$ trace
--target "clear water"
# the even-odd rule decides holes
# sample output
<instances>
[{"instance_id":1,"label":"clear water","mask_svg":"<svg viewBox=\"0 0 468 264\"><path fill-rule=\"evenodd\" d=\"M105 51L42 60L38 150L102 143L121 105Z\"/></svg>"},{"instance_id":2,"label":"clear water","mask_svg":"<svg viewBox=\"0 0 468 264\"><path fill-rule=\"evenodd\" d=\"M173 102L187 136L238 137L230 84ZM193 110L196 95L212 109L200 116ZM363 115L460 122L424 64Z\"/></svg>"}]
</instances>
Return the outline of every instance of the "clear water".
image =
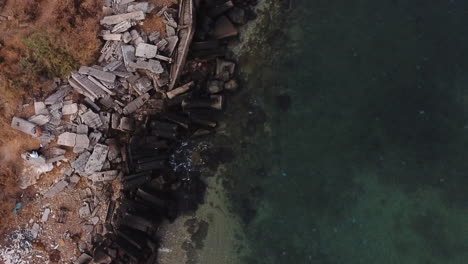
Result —
<instances>
[{"instance_id":1,"label":"clear water","mask_svg":"<svg viewBox=\"0 0 468 264\"><path fill-rule=\"evenodd\" d=\"M467 263L468 251L468 1L340 0L296 0L291 11L282 10L279 15L271 10L258 29L260 42L252 43L252 50L244 52L240 61L248 79L241 92L232 98L224 136L218 136L225 149L219 153L233 152L223 180L233 204L232 210L241 217L247 240L239 250L244 263L322 263L326 264L387 263L436 264Z\"/></svg>"}]
</instances>

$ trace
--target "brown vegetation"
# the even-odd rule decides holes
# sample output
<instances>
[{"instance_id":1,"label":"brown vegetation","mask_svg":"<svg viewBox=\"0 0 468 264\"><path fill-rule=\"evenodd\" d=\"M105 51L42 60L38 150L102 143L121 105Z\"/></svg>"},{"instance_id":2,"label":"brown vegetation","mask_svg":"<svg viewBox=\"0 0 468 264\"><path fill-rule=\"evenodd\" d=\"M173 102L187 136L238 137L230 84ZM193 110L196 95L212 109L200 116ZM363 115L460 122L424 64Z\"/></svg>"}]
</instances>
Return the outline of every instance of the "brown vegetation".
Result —
<instances>
[{"instance_id":1,"label":"brown vegetation","mask_svg":"<svg viewBox=\"0 0 468 264\"><path fill-rule=\"evenodd\" d=\"M81 64L88 64L94 61L101 45L101 41L97 38L99 27L98 21L101 16L102 8L102 0L0 0L0 14L12 17L9 21L0 21L0 127L0 184L0 218L0 234L4 231L5 223L14 223L12 211L20 196L27 196L28 192L21 191L18 187L16 172L21 166L20 154L25 151L38 148L38 142L27 136L11 129L9 125L13 115L21 115L21 105L32 102L35 97L49 91L51 86L53 77L64 77L72 70Z\"/></svg>"}]
</instances>

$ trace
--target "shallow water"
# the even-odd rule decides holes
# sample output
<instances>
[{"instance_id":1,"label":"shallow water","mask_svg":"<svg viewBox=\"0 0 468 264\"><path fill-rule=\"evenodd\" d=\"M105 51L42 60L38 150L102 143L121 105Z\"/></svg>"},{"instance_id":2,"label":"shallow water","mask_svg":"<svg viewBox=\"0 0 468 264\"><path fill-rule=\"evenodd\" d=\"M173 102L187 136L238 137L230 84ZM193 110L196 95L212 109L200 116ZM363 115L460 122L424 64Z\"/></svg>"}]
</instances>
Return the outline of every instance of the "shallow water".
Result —
<instances>
[{"instance_id":1,"label":"shallow water","mask_svg":"<svg viewBox=\"0 0 468 264\"><path fill-rule=\"evenodd\" d=\"M241 65L247 80L242 91L233 97L227 111L228 118L217 139L225 145L218 154L228 156L224 184L228 191L233 210L241 219L247 241L239 241L238 254L242 256L242 263L425 263L465 263L468 258L468 23L468 1L381 1L295 0L295 7L278 15L273 11L267 12L257 29L258 39L241 57Z\"/></svg>"}]
</instances>

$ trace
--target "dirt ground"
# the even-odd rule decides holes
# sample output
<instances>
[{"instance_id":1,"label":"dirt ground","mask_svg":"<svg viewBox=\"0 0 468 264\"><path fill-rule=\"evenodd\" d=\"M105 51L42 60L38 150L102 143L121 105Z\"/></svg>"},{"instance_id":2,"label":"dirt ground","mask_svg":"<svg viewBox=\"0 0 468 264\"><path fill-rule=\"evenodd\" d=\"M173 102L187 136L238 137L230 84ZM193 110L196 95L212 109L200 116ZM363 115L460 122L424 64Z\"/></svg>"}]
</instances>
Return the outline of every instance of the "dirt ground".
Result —
<instances>
[{"instance_id":1,"label":"dirt ground","mask_svg":"<svg viewBox=\"0 0 468 264\"><path fill-rule=\"evenodd\" d=\"M43 224L44 240L34 246L53 253L58 243L66 253L58 263L68 263L70 257L77 252L77 248L66 248L65 241L77 238L72 235L80 233L79 227L81 223L77 221L70 221L66 226L56 221L61 208L79 208L81 201L78 192L68 191L52 200L42 199L37 195L63 176L63 172L60 167L43 176L38 184L25 190L20 190L17 174L22 168L21 153L39 148L39 142L28 136L9 127L13 115L27 117L32 115L34 99L49 93L54 87L53 77L64 77L80 65L89 65L96 61L103 42L98 37L100 29L99 21L102 17L103 0L0 0L0 126L4 129L0 129L0 224L0 247L4 238L13 230L32 226L31 220L38 221L45 207L52 209L50 223ZM150 15L146 24L141 27L148 33L165 28L164 24L154 16ZM158 8L177 4L178 0L149 0ZM21 202L24 206L18 214L13 213L16 204ZM69 237L47 236L52 233L65 234L68 229ZM70 219L79 219L74 212L70 214ZM103 207L98 215L107 209Z\"/></svg>"},{"instance_id":2,"label":"dirt ground","mask_svg":"<svg viewBox=\"0 0 468 264\"><path fill-rule=\"evenodd\" d=\"M52 88L53 81L47 73L23 66L24 59L30 57L33 51L25 43L27 39L35 34L46 36L53 45L53 49L59 48L77 63L88 64L93 61L101 45L101 41L97 37L102 8L102 0L86 0L82 1L64 0L5 0L0 2L0 14L9 18L5 21L0 21L0 126L4 129L0 130L0 202L0 238L17 216L11 213L17 202L24 200L26 196L33 194L35 190L28 190L24 191L19 189L16 173L21 167L21 161L20 154L25 151L38 148L39 143L35 140L10 128L9 124L13 115L26 114L23 104L32 104L35 95L39 96Z\"/></svg>"}]
</instances>

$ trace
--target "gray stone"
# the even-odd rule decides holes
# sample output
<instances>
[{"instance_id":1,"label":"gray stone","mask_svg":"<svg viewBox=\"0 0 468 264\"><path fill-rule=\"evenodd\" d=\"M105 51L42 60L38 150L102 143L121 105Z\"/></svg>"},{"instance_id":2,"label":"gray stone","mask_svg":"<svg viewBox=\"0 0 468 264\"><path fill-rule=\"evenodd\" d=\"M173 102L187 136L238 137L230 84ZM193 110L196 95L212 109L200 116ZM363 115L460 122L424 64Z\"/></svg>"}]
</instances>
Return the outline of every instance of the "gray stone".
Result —
<instances>
[{"instance_id":1,"label":"gray stone","mask_svg":"<svg viewBox=\"0 0 468 264\"><path fill-rule=\"evenodd\" d=\"M73 184L77 184L80 180L81 179L79 175L75 174L74 175L70 177L70 182Z\"/></svg>"},{"instance_id":2,"label":"gray stone","mask_svg":"<svg viewBox=\"0 0 468 264\"><path fill-rule=\"evenodd\" d=\"M139 79L135 82L134 87L138 94L143 94L153 89L153 86L151 80L147 77L146 76Z\"/></svg>"},{"instance_id":3,"label":"gray stone","mask_svg":"<svg viewBox=\"0 0 468 264\"><path fill-rule=\"evenodd\" d=\"M143 11L135 11L137 12L133 12L115 15L105 17L100 21L101 25L114 25L122 22L128 20L133 20L138 21L143 20L145 19L145 15Z\"/></svg>"},{"instance_id":4,"label":"gray stone","mask_svg":"<svg viewBox=\"0 0 468 264\"><path fill-rule=\"evenodd\" d=\"M120 130L125 132L132 131L135 129L134 120L130 118L126 117L122 117L120 120L119 129Z\"/></svg>"},{"instance_id":5,"label":"gray stone","mask_svg":"<svg viewBox=\"0 0 468 264\"><path fill-rule=\"evenodd\" d=\"M64 86L60 86L56 92L46 98L44 102L47 105L51 105L57 103L57 102L62 100L69 94L72 89L71 86L67 85L62 85Z\"/></svg>"},{"instance_id":6,"label":"gray stone","mask_svg":"<svg viewBox=\"0 0 468 264\"><path fill-rule=\"evenodd\" d=\"M135 71L134 70L131 65L136 61L135 52L135 48L131 45L122 45L121 49L122 51L123 60L126 67L127 71L131 72Z\"/></svg>"},{"instance_id":7,"label":"gray stone","mask_svg":"<svg viewBox=\"0 0 468 264\"><path fill-rule=\"evenodd\" d=\"M217 39L222 39L224 38L237 36L240 32L238 30L226 16L220 16L216 21L212 32L211 33L212 36Z\"/></svg>"},{"instance_id":8,"label":"gray stone","mask_svg":"<svg viewBox=\"0 0 468 264\"><path fill-rule=\"evenodd\" d=\"M103 124L98 114L97 114L90 110L88 110L88 111L82 114L81 117L81 118L83 122L84 123L90 127L95 129L100 128Z\"/></svg>"},{"instance_id":9,"label":"gray stone","mask_svg":"<svg viewBox=\"0 0 468 264\"><path fill-rule=\"evenodd\" d=\"M132 39L131 34L129 32L125 32L122 37L122 41L125 43L129 43Z\"/></svg>"},{"instance_id":10,"label":"gray stone","mask_svg":"<svg viewBox=\"0 0 468 264\"><path fill-rule=\"evenodd\" d=\"M68 182L64 181L66 180L61 180L50 188L44 195L45 198L50 198L54 196L65 189L68 185Z\"/></svg>"},{"instance_id":11,"label":"gray stone","mask_svg":"<svg viewBox=\"0 0 468 264\"><path fill-rule=\"evenodd\" d=\"M176 47L179 40L180 39L176 36L170 36L172 37L167 37L165 38L167 42L167 46L165 50L166 50L169 55L170 56L171 56L175 48Z\"/></svg>"},{"instance_id":12,"label":"gray stone","mask_svg":"<svg viewBox=\"0 0 468 264\"><path fill-rule=\"evenodd\" d=\"M106 34L102 36L103 39L109 41L109 40L116 41L120 41L122 38L122 34Z\"/></svg>"},{"instance_id":13,"label":"gray stone","mask_svg":"<svg viewBox=\"0 0 468 264\"><path fill-rule=\"evenodd\" d=\"M98 131L94 131L89 135L90 141L90 145L88 149L90 150L94 149L95 145L98 143L102 136L102 133Z\"/></svg>"},{"instance_id":14,"label":"gray stone","mask_svg":"<svg viewBox=\"0 0 468 264\"><path fill-rule=\"evenodd\" d=\"M66 132L59 135L57 144L70 147L74 147L76 142L76 138L77 134L68 132Z\"/></svg>"},{"instance_id":15,"label":"gray stone","mask_svg":"<svg viewBox=\"0 0 468 264\"><path fill-rule=\"evenodd\" d=\"M62 114L65 115L70 115L74 114L78 112L78 105L75 103L71 104L67 104L62 107Z\"/></svg>"},{"instance_id":16,"label":"gray stone","mask_svg":"<svg viewBox=\"0 0 468 264\"><path fill-rule=\"evenodd\" d=\"M120 115L117 113L113 113L111 119L111 125L112 129L118 129L120 124Z\"/></svg>"},{"instance_id":17,"label":"gray stone","mask_svg":"<svg viewBox=\"0 0 468 264\"><path fill-rule=\"evenodd\" d=\"M107 112L100 112L99 114L101 121L103 125L101 127L103 131L107 131L109 128L111 120L111 114Z\"/></svg>"},{"instance_id":18,"label":"gray stone","mask_svg":"<svg viewBox=\"0 0 468 264\"><path fill-rule=\"evenodd\" d=\"M143 106L146 101L150 98L150 95L146 93L137 98L133 101L128 104L128 105L124 107L123 112L126 115L130 114L136 111L142 106Z\"/></svg>"},{"instance_id":19,"label":"gray stone","mask_svg":"<svg viewBox=\"0 0 468 264\"><path fill-rule=\"evenodd\" d=\"M91 222L93 225L97 225L99 223L100 219L98 216L94 216L96 217L91 218Z\"/></svg>"},{"instance_id":20,"label":"gray stone","mask_svg":"<svg viewBox=\"0 0 468 264\"><path fill-rule=\"evenodd\" d=\"M108 181L112 181L116 179L119 173L119 171L115 170L107 170L109 171L97 172L96 172L90 175L88 178L94 182L101 182Z\"/></svg>"},{"instance_id":21,"label":"gray stone","mask_svg":"<svg viewBox=\"0 0 468 264\"><path fill-rule=\"evenodd\" d=\"M120 23L115 25L112 29L111 32L114 33L121 33L125 32L132 27L132 23L128 21L124 21ZM121 40L120 38L119 40Z\"/></svg>"},{"instance_id":22,"label":"gray stone","mask_svg":"<svg viewBox=\"0 0 468 264\"><path fill-rule=\"evenodd\" d=\"M87 149L89 147L90 141L87 135L83 134L77 134L76 137L76 142L74 147L73 150L74 153L80 153Z\"/></svg>"},{"instance_id":23,"label":"gray stone","mask_svg":"<svg viewBox=\"0 0 468 264\"><path fill-rule=\"evenodd\" d=\"M79 173L84 173L85 167L91 155L92 154L88 151L83 151L85 152L81 153L79 157L71 163L71 166Z\"/></svg>"},{"instance_id":24,"label":"gray stone","mask_svg":"<svg viewBox=\"0 0 468 264\"><path fill-rule=\"evenodd\" d=\"M43 213L41 218L41 222L45 223L46 222L48 221L49 216L51 212L51 209L47 208L46 208Z\"/></svg>"},{"instance_id":25,"label":"gray stone","mask_svg":"<svg viewBox=\"0 0 468 264\"><path fill-rule=\"evenodd\" d=\"M44 102L34 102L34 107L36 116L37 115L48 115L49 113Z\"/></svg>"},{"instance_id":26,"label":"gray stone","mask_svg":"<svg viewBox=\"0 0 468 264\"><path fill-rule=\"evenodd\" d=\"M127 11L128 12L143 11L141 12L147 13L149 8L149 3L147 2L137 2L139 3L132 4L128 6Z\"/></svg>"},{"instance_id":27,"label":"gray stone","mask_svg":"<svg viewBox=\"0 0 468 264\"><path fill-rule=\"evenodd\" d=\"M33 123L39 126L42 126L46 124L51 120L51 116L49 115L34 115L28 119L28 121Z\"/></svg>"},{"instance_id":28,"label":"gray stone","mask_svg":"<svg viewBox=\"0 0 468 264\"><path fill-rule=\"evenodd\" d=\"M77 134L82 134L87 135L88 133L89 128L88 126L84 124L81 124L77 126L76 131Z\"/></svg>"},{"instance_id":29,"label":"gray stone","mask_svg":"<svg viewBox=\"0 0 468 264\"><path fill-rule=\"evenodd\" d=\"M153 73L158 74L163 73L164 71L164 69L159 61L157 60L149 59L151 60L146 61L142 59L137 59L136 63L131 63L130 65L132 68L139 69L147 70Z\"/></svg>"},{"instance_id":30,"label":"gray stone","mask_svg":"<svg viewBox=\"0 0 468 264\"><path fill-rule=\"evenodd\" d=\"M86 218L90 216L91 214L91 210L89 205L90 204L86 202L84 203L83 204L81 208L80 206L79 213L80 218Z\"/></svg>"},{"instance_id":31,"label":"gray stone","mask_svg":"<svg viewBox=\"0 0 468 264\"><path fill-rule=\"evenodd\" d=\"M137 57L148 58L148 59L153 58L156 56L157 52L157 46L144 43L140 43L136 48L136 52L135 54Z\"/></svg>"},{"instance_id":32,"label":"gray stone","mask_svg":"<svg viewBox=\"0 0 468 264\"><path fill-rule=\"evenodd\" d=\"M34 223L31 229L31 232L33 239L36 239L38 236L40 229L40 227L38 223Z\"/></svg>"},{"instance_id":33,"label":"gray stone","mask_svg":"<svg viewBox=\"0 0 468 264\"><path fill-rule=\"evenodd\" d=\"M169 99L173 99L175 97L188 91L194 84L194 82L192 81L168 92L167 91L166 95Z\"/></svg>"},{"instance_id":34,"label":"gray stone","mask_svg":"<svg viewBox=\"0 0 468 264\"><path fill-rule=\"evenodd\" d=\"M23 132L35 137L39 136L40 133L39 132L37 125L33 123L23 119L17 117L13 117L11 125L11 127L15 129Z\"/></svg>"},{"instance_id":35,"label":"gray stone","mask_svg":"<svg viewBox=\"0 0 468 264\"><path fill-rule=\"evenodd\" d=\"M92 67L81 66L79 70L79 73L82 74L90 75L96 78L97 79L107 82L113 83L116 79L116 75L110 72L106 72Z\"/></svg>"},{"instance_id":36,"label":"gray stone","mask_svg":"<svg viewBox=\"0 0 468 264\"><path fill-rule=\"evenodd\" d=\"M112 138L110 138L105 141L105 142L109 147L108 157L109 161L113 161L117 158L118 158L120 153L120 149L117 143L117 140Z\"/></svg>"},{"instance_id":37,"label":"gray stone","mask_svg":"<svg viewBox=\"0 0 468 264\"><path fill-rule=\"evenodd\" d=\"M100 144L96 144L94 150L85 166L85 173L91 174L89 173L97 172L101 170L106 160L109 149L109 147L105 145Z\"/></svg>"}]
</instances>

